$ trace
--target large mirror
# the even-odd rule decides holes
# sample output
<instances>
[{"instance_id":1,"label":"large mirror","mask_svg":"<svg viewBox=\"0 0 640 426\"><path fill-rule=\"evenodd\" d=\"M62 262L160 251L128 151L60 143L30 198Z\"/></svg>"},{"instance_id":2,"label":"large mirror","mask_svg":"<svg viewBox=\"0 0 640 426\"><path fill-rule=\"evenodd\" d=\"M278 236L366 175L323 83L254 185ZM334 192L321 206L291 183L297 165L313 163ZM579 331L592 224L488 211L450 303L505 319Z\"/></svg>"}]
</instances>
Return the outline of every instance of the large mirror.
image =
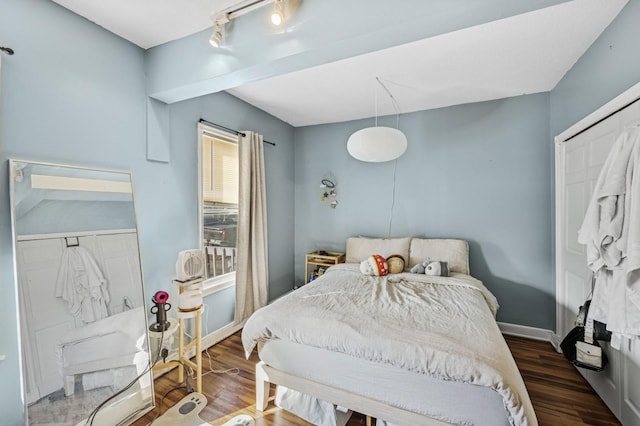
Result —
<instances>
[{"instance_id":1,"label":"large mirror","mask_svg":"<svg viewBox=\"0 0 640 426\"><path fill-rule=\"evenodd\" d=\"M108 425L127 424L150 410L154 405L147 322L131 176L127 173L14 160L10 160L12 217L23 374L23 388L29 425Z\"/></svg>"}]
</instances>

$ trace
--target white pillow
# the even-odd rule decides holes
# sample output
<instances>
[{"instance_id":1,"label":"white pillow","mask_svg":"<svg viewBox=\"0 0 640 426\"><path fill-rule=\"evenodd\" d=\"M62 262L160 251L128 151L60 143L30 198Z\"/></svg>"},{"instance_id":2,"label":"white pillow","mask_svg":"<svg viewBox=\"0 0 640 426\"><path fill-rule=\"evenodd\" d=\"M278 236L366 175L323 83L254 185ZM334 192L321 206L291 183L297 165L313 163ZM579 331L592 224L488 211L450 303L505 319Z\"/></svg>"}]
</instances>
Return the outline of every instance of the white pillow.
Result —
<instances>
[{"instance_id":1,"label":"white pillow","mask_svg":"<svg viewBox=\"0 0 640 426\"><path fill-rule=\"evenodd\" d=\"M433 261L444 261L448 262L448 267L451 272L456 272L469 275L469 249L468 242L464 240L452 239L428 239L412 238L410 245L410 254L409 261L407 265L409 269L428 258Z\"/></svg>"},{"instance_id":2,"label":"white pillow","mask_svg":"<svg viewBox=\"0 0 640 426\"><path fill-rule=\"evenodd\" d=\"M370 256L376 254L380 255L386 258L395 254L401 255L405 261L405 264L408 264L409 254L409 248L411 237L386 239L380 238L352 237L347 239L346 248L346 263L358 263Z\"/></svg>"}]
</instances>

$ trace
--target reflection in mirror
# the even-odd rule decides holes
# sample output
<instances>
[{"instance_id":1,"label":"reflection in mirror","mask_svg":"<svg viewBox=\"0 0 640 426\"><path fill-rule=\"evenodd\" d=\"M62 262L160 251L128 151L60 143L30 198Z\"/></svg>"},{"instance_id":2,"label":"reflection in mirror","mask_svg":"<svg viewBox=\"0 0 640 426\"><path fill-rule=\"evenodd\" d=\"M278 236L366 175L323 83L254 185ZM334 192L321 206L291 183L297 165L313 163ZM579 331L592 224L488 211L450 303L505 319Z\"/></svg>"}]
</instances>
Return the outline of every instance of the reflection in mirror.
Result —
<instances>
[{"instance_id":1,"label":"reflection in mirror","mask_svg":"<svg viewBox=\"0 0 640 426\"><path fill-rule=\"evenodd\" d=\"M112 425L128 423L151 409L154 405L147 322L131 178L128 173L10 160L12 212L23 374L23 387L29 425Z\"/></svg>"},{"instance_id":2,"label":"reflection in mirror","mask_svg":"<svg viewBox=\"0 0 640 426\"><path fill-rule=\"evenodd\" d=\"M201 176L200 198L201 202L201 232L203 245L206 255L206 276L211 284L235 280L236 258L236 246L238 210L239 164L237 136L229 133L200 124L200 152L201 162L200 166Z\"/></svg>"}]
</instances>

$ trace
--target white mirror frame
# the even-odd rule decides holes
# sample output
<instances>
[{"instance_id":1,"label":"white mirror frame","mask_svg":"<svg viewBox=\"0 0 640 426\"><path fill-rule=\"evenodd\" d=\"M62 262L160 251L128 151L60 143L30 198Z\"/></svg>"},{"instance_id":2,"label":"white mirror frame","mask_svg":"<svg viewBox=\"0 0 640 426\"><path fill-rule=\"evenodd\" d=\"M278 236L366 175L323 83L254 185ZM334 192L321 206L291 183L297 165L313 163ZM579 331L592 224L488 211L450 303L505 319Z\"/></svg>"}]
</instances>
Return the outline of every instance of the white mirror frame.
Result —
<instances>
[{"instance_id":1,"label":"white mirror frame","mask_svg":"<svg viewBox=\"0 0 640 426\"><path fill-rule=\"evenodd\" d=\"M92 374L103 374L103 378L93 377L91 386L100 386L100 380L104 381L105 373L113 377L114 389L103 386L96 389L101 390L99 400L81 403L72 409L79 414L80 421L66 419L56 424L83 425L92 411L113 394L118 394L117 388L124 386L124 382L116 384L116 377L122 377L121 381L129 382L131 377L137 377L138 384L100 409L93 420L92 425L129 424L154 408L155 403L145 288L141 261L142 257L133 192L133 184L130 172L14 159L9 159L10 193L15 282L19 328L18 338L20 347L21 385L27 424L29 424L29 409L35 405L29 402L28 387L33 386L34 380L29 378L36 372L29 370L29 365L33 365L33 360L29 359L38 349L33 349L30 337L25 339L24 317L27 311L24 293L29 291L20 287L19 241L34 242L47 241L63 245L64 235L73 235L76 239L71 244L67 241L67 249L77 242L107 234L119 236L126 234L127 241L133 241L126 255L137 256L138 264L130 268L129 276L140 281L140 294L135 294L137 306L127 306L126 297L122 299L121 312L111 314L102 320L86 323L76 329L79 319L66 312L70 318L65 319L66 323L58 326L55 333L49 333L44 329L39 339L58 349L59 366L63 388L52 393L35 391L39 400L49 397L47 403L64 399L64 404L86 396L83 384L82 394L75 394L76 379ZM52 171L63 169L81 175L94 172L102 177L113 174L121 179L112 180L79 178L66 176L61 179L53 173L44 174L32 188L43 187L51 191L61 190L60 194L72 195L75 201L91 193L100 194L130 194L133 216L128 219L133 221L134 228L125 230L111 230L103 232L67 231L60 233L42 233L26 236L18 232L16 181L21 182L23 170L29 166L43 169L51 167ZM127 341L134 352L117 356L115 352L108 358L98 358L88 363L83 355L81 363L69 364L64 351L70 335L79 338L72 343L86 342L101 356L105 353L94 349L99 345L98 339L107 344L104 336L114 336L111 347L118 347L113 342ZM121 326L108 333L98 330L104 325L118 324L118 318L122 318ZM133 315L137 316L141 312L140 325L136 331L132 331L130 319ZM59 304L58 311L63 310L62 305L69 306L54 296L51 304ZM82 406L93 407L87 412L82 413ZM53 289L57 280L53 276L50 281Z\"/></svg>"}]
</instances>

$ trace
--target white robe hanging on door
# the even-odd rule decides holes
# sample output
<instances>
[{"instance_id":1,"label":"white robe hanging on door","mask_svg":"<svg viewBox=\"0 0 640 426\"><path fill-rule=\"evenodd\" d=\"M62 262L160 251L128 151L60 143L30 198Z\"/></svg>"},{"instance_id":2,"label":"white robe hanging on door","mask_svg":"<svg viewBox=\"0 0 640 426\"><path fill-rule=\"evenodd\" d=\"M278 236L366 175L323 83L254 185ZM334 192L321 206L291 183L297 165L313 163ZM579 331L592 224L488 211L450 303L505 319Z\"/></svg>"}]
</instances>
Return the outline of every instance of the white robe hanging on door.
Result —
<instances>
[{"instance_id":1,"label":"white robe hanging on door","mask_svg":"<svg viewBox=\"0 0 640 426\"><path fill-rule=\"evenodd\" d=\"M640 336L640 127L634 126L623 131L614 144L604 164L597 182L582 225L578 233L578 242L586 245L588 266L595 273L597 277L589 313L589 317L607 324L607 329L613 332L612 346L618 347L622 336Z\"/></svg>"},{"instance_id":2,"label":"white robe hanging on door","mask_svg":"<svg viewBox=\"0 0 640 426\"><path fill-rule=\"evenodd\" d=\"M63 254L57 279L55 293L56 297L63 299L68 310L72 315L86 324L108 317L107 305L110 299L107 289L107 282L94 259L88 250L80 246L75 247L67 247Z\"/></svg>"}]
</instances>

